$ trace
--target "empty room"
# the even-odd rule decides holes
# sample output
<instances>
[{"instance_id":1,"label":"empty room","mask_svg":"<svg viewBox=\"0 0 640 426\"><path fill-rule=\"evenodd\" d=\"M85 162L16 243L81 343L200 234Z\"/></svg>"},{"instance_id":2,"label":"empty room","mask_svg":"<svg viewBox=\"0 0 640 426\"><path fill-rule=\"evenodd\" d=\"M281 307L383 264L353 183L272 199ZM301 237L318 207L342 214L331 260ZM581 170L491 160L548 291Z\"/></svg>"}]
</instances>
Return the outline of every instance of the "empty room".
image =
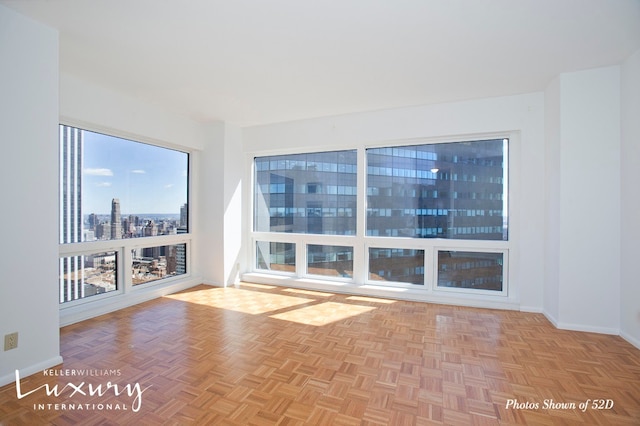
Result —
<instances>
[{"instance_id":1,"label":"empty room","mask_svg":"<svg viewBox=\"0 0 640 426\"><path fill-rule=\"evenodd\" d=\"M640 424L640 284L636 267L640 252L640 0L607 0L273 0L129 0L0 0L0 140L4 149L2 175L4 249L1 258L0 309L0 425L359 425Z\"/></svg>"}]
</instances>

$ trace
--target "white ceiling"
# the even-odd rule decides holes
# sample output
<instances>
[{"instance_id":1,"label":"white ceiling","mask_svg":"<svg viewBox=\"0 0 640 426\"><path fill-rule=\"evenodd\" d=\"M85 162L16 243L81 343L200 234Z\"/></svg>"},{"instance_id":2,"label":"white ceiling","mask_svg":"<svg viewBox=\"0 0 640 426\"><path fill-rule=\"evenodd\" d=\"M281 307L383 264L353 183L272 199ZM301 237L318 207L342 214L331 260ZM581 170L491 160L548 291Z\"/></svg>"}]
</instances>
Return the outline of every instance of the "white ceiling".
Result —
<instances>
[{"instance_id":1,"label":"white ceiling","mask_svg":"<svg viewBox=\"0 0 640 426\"><path fill-rule=\"evenodd\" d=\"M617 64L640 48L640 0L60 0L0 0L1 4L60 30L60 64L63 72L177 111L200 121L223 120L244 126L344 113L540 91L559 73Z\"/></svg>"}]
</instances>

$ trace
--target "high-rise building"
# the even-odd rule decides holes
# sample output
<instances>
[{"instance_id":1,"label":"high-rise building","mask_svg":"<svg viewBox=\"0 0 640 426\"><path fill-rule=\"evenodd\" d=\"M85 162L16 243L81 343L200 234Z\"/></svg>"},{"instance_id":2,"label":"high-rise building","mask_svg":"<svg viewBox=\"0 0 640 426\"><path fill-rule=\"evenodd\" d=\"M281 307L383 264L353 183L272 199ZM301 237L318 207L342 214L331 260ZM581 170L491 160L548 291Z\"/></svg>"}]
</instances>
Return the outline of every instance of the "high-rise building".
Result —
<instances>
[{"instance_id":1,"label":"high-rise building","mask_svg":"<svg viewBox=\"0 0 640 426\"><path fill-rule=\"evenodd\" d=\"M59 127L60 152L60 194L61 198L60 207L60 243L74 243L83 241L82 186L83 154L83 143L82 130L62 125ZM69 256L60 258L59 273L59 299L60 303L84 297L84 256Z\"/></svg>"},{"instance_id":2,"label":"high-rise building","mask_svg":"<svg viewBox=\"0 0 640 426\"><path fill-rule=\"evenodd\" d=\"M82 229L83 225L82 204L82 192L83 144L82 131L78 129L60 125L60 192L62 199L60 205L60 243L73 243L82 241Z\"/></svg>"},{"instance_id":3,"label":"high-rise building","mask_svg":"<svg viewBox=\"0 0 640 426\"><path fill-rule=\"evenodd\" d=\"M188 204L186 203L181 206L180 211L180 218L179 229L178 233L184 233L187 232L188 226ZM180 230L183 230L183 232L180 232Z\"/></svg>"},{"instance_id":4,"label":"high-rise building","mask_svg":"<svg viewBox=\"0 0 640 426\"><path fill-rule=\"evenodd\" d=\"M121 239L122 237L121 215L120 212L120 204L119 199L115 198L112 199L111 216L111 239Z\"/></svg>"},{"instance_id":5,"label":"high-rise building","mask_svg":"<svg viewBox=\"0 0 640 426\"><path fill-rule=\"evenodd\" d=\"M94 213L93 213L89 215L88 221L88 225L90 230L95 231L97 224L98 226L99 221L98 216Z\"/></svg>"},{"instance_id":6,"label":"high-rise building","mask_svg":"<svg viewBox=\"0 0 640 426\"><path fill-rule=\"evenodd\" d=\"M152 220L147 221L147 222L144 227L143 236L157 236L158 234L158 228L154 221Z\"/></svg>"},{"instance_id":7,"label":"high-rise building","mask_svg":"<svg viewBox=\"0 0 640 426\"><path fill-rule=\"evenodd\" d=\"M187 272L186 263L186 244L179 244L175 246L176 248L176 275L184 274ZM188 233L188 204L186 203L181 206L180 211L180 220L177 232L179 234Z\"/></svg>"}]
</instances>

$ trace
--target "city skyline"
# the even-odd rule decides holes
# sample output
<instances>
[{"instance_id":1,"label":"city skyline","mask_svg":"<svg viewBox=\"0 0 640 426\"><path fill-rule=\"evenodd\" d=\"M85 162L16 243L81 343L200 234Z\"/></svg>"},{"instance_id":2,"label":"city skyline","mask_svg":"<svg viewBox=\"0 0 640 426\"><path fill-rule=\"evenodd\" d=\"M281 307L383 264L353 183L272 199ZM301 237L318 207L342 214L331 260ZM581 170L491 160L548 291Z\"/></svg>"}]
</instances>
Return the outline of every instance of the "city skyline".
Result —
<instances>
[{"instance_id":1,"label":"city skyline","mask_svg":"<svg viewBox=\"0 0 640 426\"><path fill-rule=\"evenodd\" d=\"M159 214L179 214L180 208L187 200L188 157L187 153L159 147L83 130L83 167L82 210L84 214L109 214L112 199L116 198L120 200L122 215Z\"/></svg>"}]
</instances>

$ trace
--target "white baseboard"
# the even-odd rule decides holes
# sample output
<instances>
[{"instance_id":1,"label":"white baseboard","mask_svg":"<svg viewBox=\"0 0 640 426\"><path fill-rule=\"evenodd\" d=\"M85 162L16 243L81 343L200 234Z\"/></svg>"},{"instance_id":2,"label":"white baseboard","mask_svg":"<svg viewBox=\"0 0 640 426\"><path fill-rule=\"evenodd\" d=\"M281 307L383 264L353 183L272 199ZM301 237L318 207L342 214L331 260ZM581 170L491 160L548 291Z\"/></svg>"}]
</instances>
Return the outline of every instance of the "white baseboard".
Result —
<instances>
[{"instance_id":1,"label":"white baseboard","mask_svg":"<svg viewBox=\"0 0 640 426\"><path fill-rule=\"evenodd\" d=\"M640 339L638 339L625 332L621 331L620 336L628 342L637 348L640 349Z\"/></svg>"},{"instance_id":2,"label":"white baseboard","mask_svg":"<svg viewBox=\"0 0 640 426\"><path fill-rule=\"evenodd\" d=\"M554 324L556 328L566 330L595 333L613 335L620 335L620 330L616 328L603 327L588 325L559 322L560 323Z\"/></svg>"},{"instance_id":3,"label":"white baseboard","mask_svg":"<svg viewBox=\"0 0 640 426\"><path fill-rule=\"evenodd\" d=\"M559 321L547 311L543 311L543 313L552 324L558 329L575 331L597 333L601 334L616 335L620 335L620 330L616 328L613 328L596 326L580 324L573 324Z\"/></svg>"},{"instance_id":4,"label":"white baseboard","mask_svg":"<svg viewBox=\"0 0 640 426\"><path fill-rule=\"evenodd\" d=\"M19 369L20 375L20 379L43 371L51 368L57 365L61 365L64 359L60 356L55 357L30 366L23 368ZM0 377L0 386L4 386L11 383L15 382L15 370L14 372Z\"/></svg>"},{"instance_id":5,"label":"white baseboard","mask_svg":"<svg viewBox=\"0 0 640 426\"><path fill-rule=\"evenodd\" d=\"M221 284L220 283L209 280L202 280L201 283L209 286L218 287L228 287L229 285L226 286Z\"/></svg>"},{"instance_id":6,"label":"white baseboard","mask_svg":"<svg viewBox=\"0 0 640 426\"><path fill-rule=\"evenodd\" d=\"M559 328L558 326L558 322L555 317L550 314L550 313L544 310L542 312L545 316L552 324L554 327Z\"/></svg>"},{"instance_id":7,"label":"white baseboard","mask_svg":"<svg viewBox=\"0 0 640 426\"><path fill-rule=\"evenodd\" d=\"M521 312L534 313L544 313L543 309L540 307L521 306L523 305L520 306L520 310Z\"/></svg>"}]
</instances>

